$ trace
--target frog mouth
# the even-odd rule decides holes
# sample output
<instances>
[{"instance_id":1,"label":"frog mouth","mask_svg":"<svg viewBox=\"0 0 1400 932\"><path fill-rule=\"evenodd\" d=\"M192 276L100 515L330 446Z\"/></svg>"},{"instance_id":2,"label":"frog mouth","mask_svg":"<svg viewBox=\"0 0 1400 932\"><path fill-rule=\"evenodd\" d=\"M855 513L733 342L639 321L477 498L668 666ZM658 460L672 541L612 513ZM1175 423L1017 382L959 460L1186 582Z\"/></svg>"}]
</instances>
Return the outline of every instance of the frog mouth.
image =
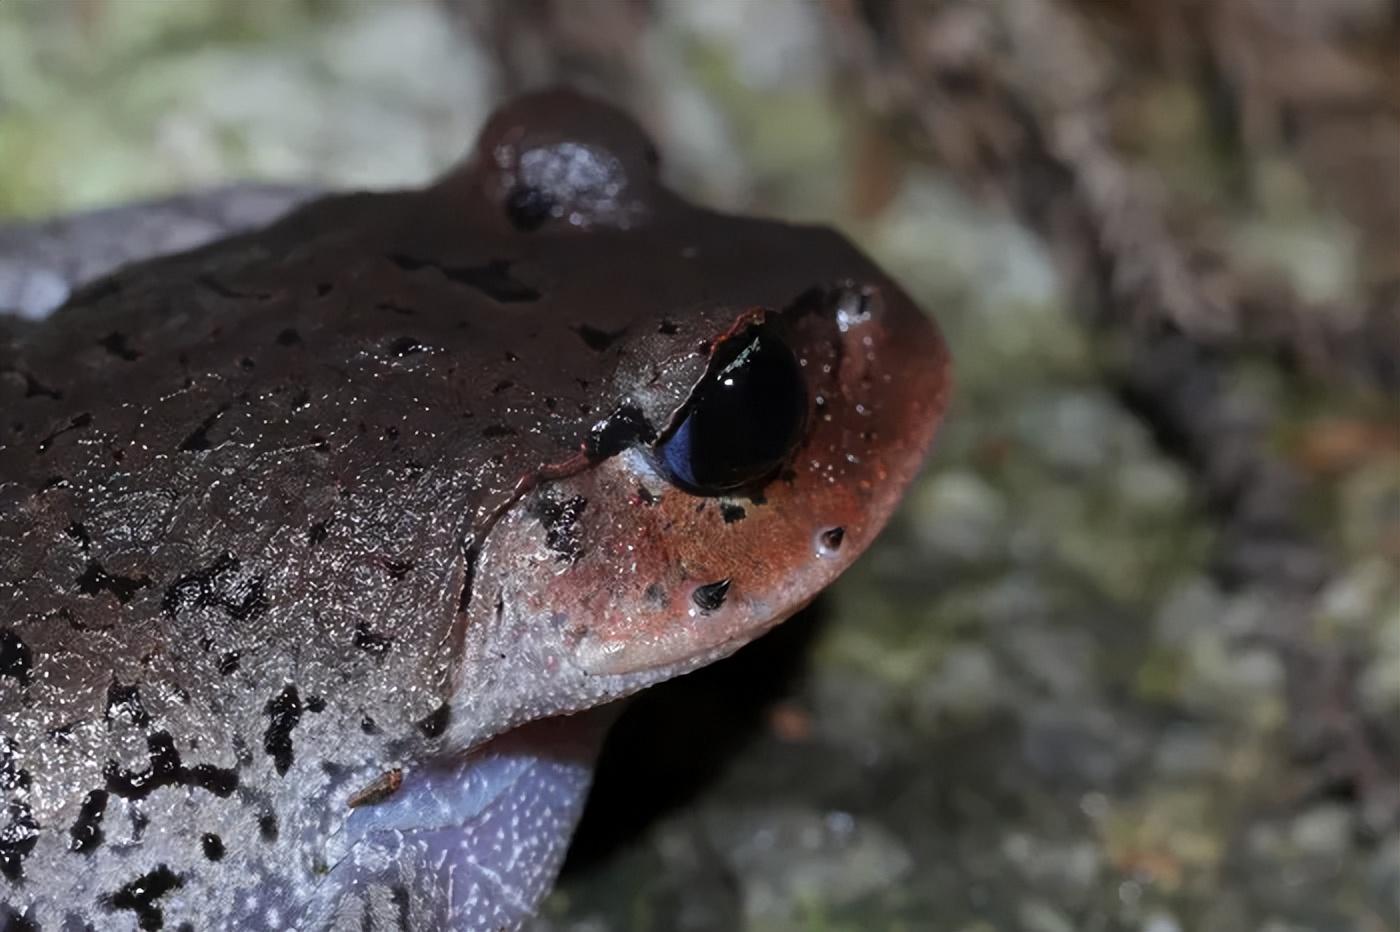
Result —
<instances>
[{"instance_id":1,"label":"frog mouth","mask_svg":"<svg viewBox=\"0 0 1400 932\"><path fill-rule=\"evenodd\" d=\"M579 716L545 719L517 728L468 752L429 760L402 770L401 782L389 796L356 807L327 845L328 870L320 878L311 904L298 927L328 928L351 917L393 907L411 928L513 928L530 916L553 883L588 791L597 748L612 711L596 710Z\"/></svg>"}]
</instances>

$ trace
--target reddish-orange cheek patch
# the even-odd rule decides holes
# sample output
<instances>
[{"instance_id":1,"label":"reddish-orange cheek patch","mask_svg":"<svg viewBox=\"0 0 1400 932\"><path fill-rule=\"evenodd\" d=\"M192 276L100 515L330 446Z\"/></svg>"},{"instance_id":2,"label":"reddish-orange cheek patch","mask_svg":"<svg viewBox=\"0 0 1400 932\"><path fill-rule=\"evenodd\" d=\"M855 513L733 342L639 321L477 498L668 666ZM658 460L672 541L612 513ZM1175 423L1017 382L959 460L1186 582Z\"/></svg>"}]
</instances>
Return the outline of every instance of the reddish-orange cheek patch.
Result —
<instances>
[{"instance_id":1,"label":"reddish-orange cheek patch","mask_svg":"<svg viewBox=\"0 0 1400 932\"><path fill-rule=\"evenodd\" d=\"M526 618L549 619L558 632L562 653L589 674L627 673L677 663L747 641L805 604L852 562L880 530L922 460L942 408L946 391L946 356L937 335L922 320L901 340L881 328L879 317L837 328L829 318L798 324L797 338L814 403L806 438L786 471L751 496L699 497L672 487L651 467L643 451L629 451L575 476L553 481L538 492L560 501L583 500L576 527L578 551L512 594Z\"/></svg>"}]
</instances>

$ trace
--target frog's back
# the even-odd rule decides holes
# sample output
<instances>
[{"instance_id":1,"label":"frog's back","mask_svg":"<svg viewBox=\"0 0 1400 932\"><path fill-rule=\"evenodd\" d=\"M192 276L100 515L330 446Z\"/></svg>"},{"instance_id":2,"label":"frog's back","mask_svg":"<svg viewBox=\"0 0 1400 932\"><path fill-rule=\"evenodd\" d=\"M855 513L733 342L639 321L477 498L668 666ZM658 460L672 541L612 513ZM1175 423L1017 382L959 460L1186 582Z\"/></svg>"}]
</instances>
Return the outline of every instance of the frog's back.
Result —
<instances>
[{"instance_id":1,"label":"frog's back","mask_svg":"<svg viewBox=\"0 0 1400 932\"><path fill-rule=\"evenodd\" d=\"M507 422L509 391L477 397L477 379L507 382L505 346L462 338L501 303L465 285L449 310L414 295L423 273L410 255L389 256L337 231L366 229L357 214L372 212L371 236L397 221L391 202L361 196L323 202L269 232L127 270L92 286L42 324L7 321L0 361L0 722L0 780L8 802L0 829L0 870L7 902L43 902L103 928L158 922L159 913L236 917L238 897L278 902L276 888L317 876L312 840L344 812L306 813L294 798L343 796L372 777L366 764L412 754L405 744L433 742L439 735L473 522L506 492L528 458L549 457L560 436L515 437ZM456 470L428 470L450 444Z\"/></svg>"}]
</instances>

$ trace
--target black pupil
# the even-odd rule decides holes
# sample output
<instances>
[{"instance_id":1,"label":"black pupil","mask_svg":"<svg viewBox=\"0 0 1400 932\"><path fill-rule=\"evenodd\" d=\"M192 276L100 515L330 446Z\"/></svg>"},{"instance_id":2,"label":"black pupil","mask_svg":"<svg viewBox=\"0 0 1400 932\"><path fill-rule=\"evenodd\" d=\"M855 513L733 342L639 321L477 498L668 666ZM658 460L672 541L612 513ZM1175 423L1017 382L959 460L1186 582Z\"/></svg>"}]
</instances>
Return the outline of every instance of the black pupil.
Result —
<instances>
[{"instance_id":1,"label":"black pupil","mask_svg":"<svg viewBox=\"0 0 1400 932\"><path fill-rule=\"evenodd\" d=\"M681 423L656 447L660 463L673 483L699 494L714 494L754 484L771 476L786 460L800 440L807 412L807 399L801 367L786 344L766 326L758 325L723 342L712 358L709 371L690 398Z\"/></svg>"}]
</instances>

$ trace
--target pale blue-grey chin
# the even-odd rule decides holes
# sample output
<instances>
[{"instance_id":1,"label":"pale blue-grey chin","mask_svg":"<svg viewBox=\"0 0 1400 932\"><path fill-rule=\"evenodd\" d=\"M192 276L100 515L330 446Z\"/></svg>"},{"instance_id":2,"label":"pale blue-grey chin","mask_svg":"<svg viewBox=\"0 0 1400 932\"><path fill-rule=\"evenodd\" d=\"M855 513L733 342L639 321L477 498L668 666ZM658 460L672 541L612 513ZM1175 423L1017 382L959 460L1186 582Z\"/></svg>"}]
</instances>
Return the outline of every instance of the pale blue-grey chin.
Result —
<instances>
[{"instance_id":1,"label":"pale blue-grey chin","mask_svg":"<svg viewBox=\"0 0 1400 932\"><path fill-rule=\"evenodd\" d=\"M536 721L497 738L468 754L404 770L402 784L388 799L356 808L329 847L329 871L318 883L311 904L294 927L310 929L439 929L444 930L513 929L530 916L552 885L584 803L607 711Z\"/></svg>"}]
</instances>

